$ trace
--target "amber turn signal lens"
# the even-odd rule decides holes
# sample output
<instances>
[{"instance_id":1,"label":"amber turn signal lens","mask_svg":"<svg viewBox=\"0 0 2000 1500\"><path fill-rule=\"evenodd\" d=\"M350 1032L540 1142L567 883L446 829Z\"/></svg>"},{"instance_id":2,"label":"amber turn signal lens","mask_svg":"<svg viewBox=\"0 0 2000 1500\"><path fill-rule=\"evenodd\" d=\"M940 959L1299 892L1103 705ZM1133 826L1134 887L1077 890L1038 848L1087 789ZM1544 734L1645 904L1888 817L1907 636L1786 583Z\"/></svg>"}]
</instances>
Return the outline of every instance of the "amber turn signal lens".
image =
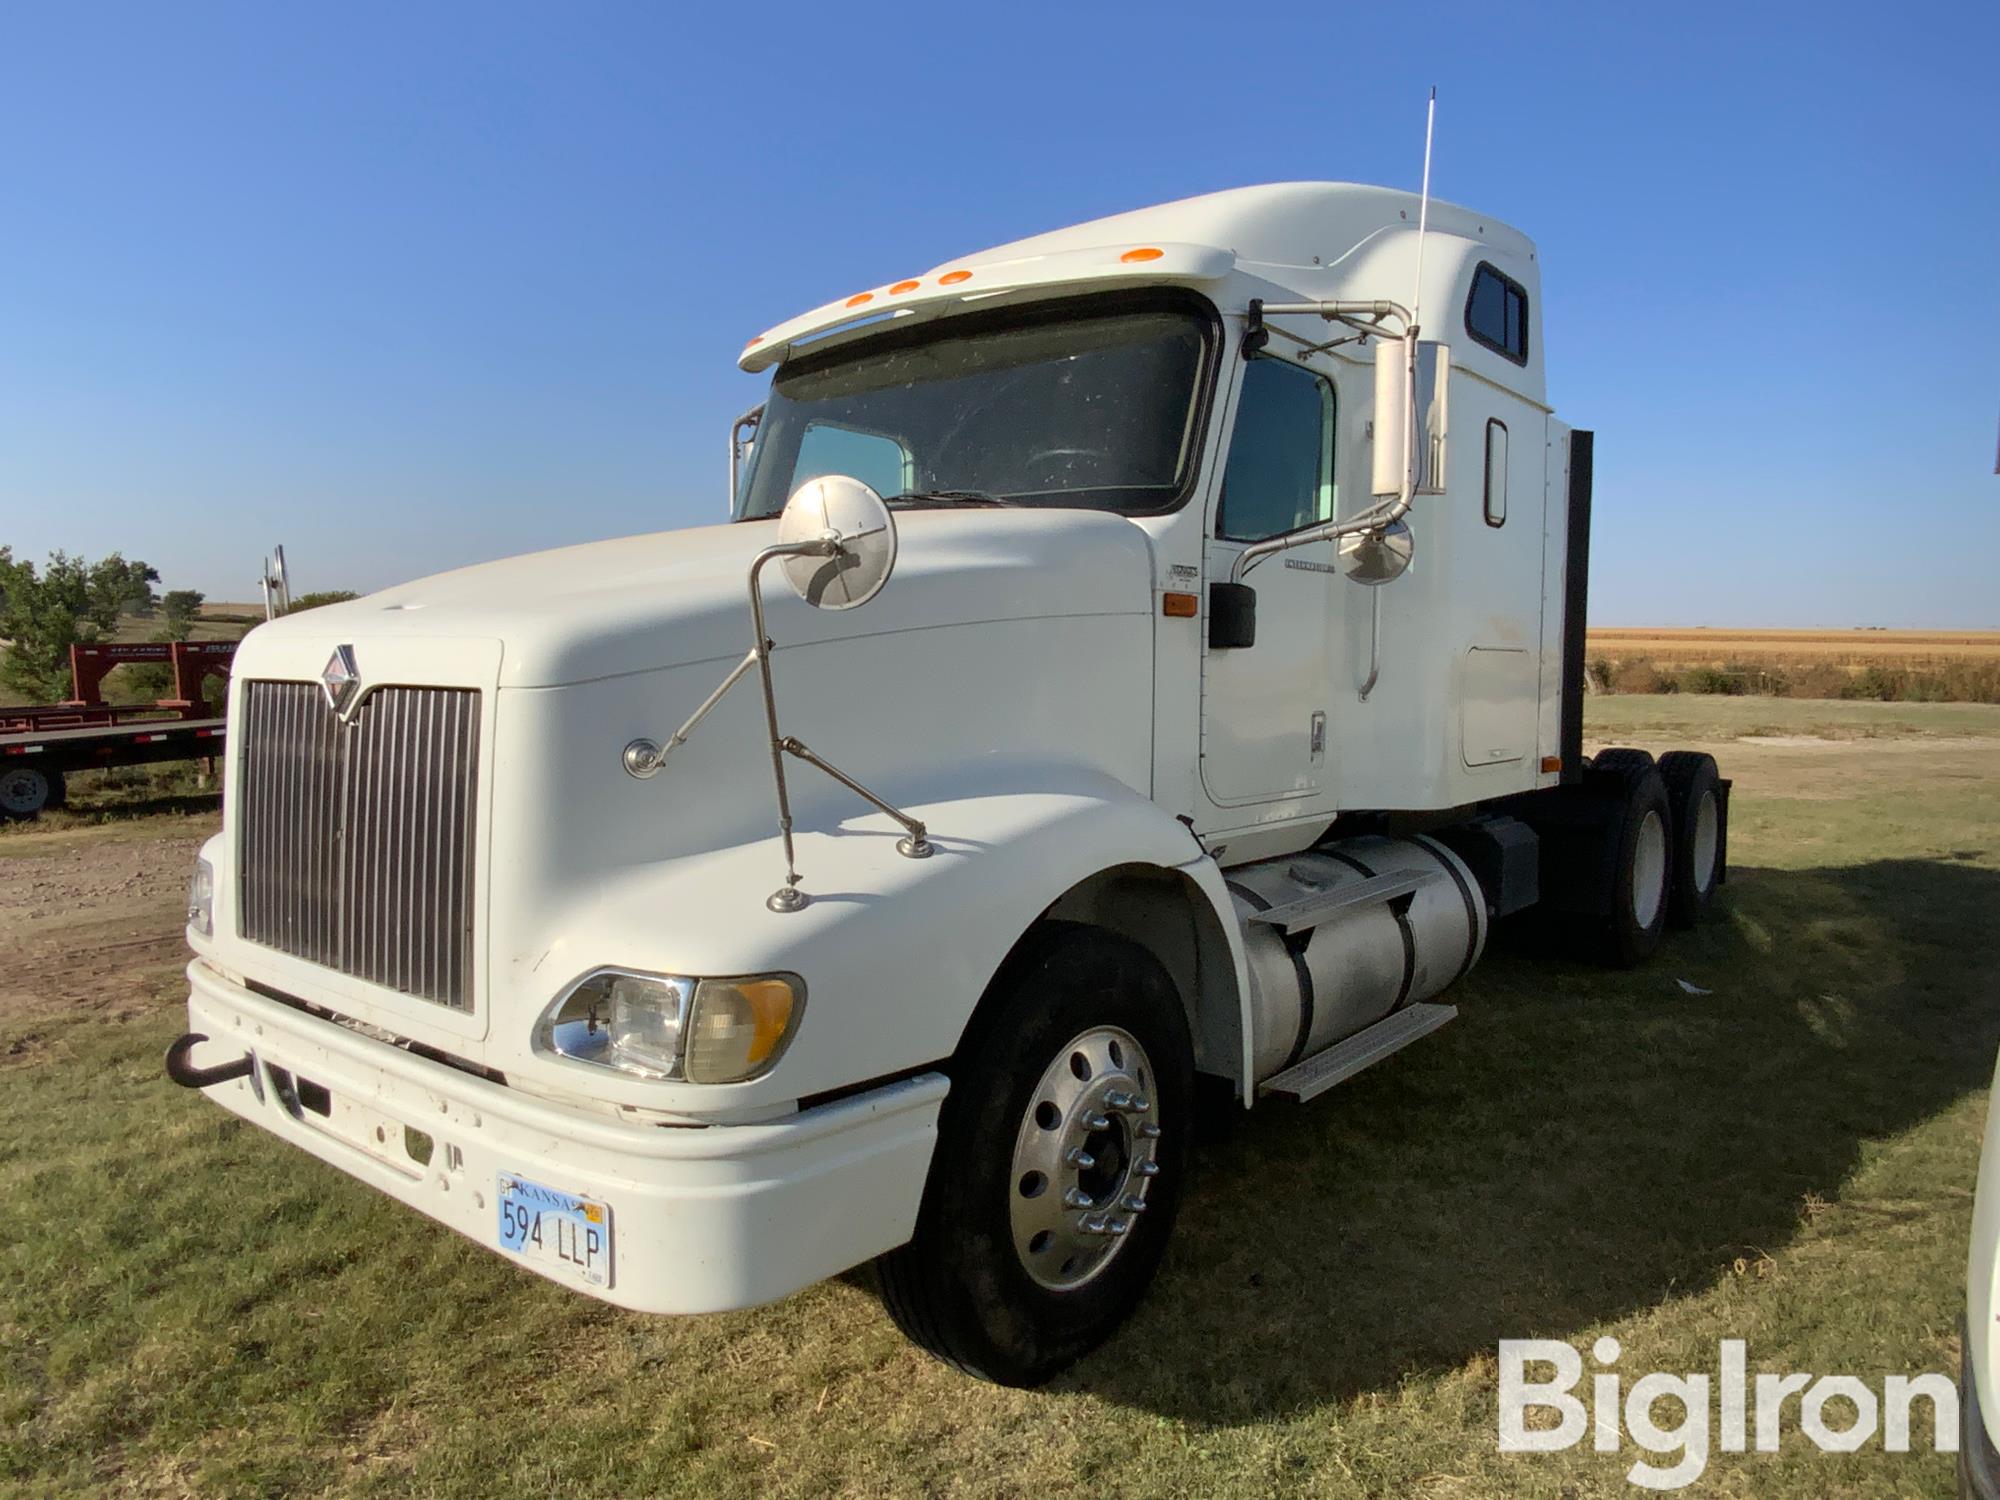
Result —
<instances>
[{"instance_id":1,"label":"amber turn signal lens","mask_svg":"<svg viewBox=\"0 0 2000 1500\"><path fill-rule=\"evenodd\" d=\"M846 302L846 307L853 307L862 305L872 300L874 294L870 292L863 292L850 297Z\"/></svg>"},{"instance_id":2,"label":"amber turn signal lens","mask_svg":"<svg viewBox=\"0 0 2000 1500\"><path fill-rule=\"evenodd\" d=\"M961 269L946 273L939 278L940 285L955 285L970 279L972 273L968 270Z\"/></svg>"},{"instance_id":3,"label":"amber turn signal lens","mask_svg":"<svg viewBox=\"0 0 2000 1500\"><path fill-rule=\"evenodd\" d=\"M767 1071L782 1049L799 1012L800 986L785 976L725 980L705 979L697 985L683 1071L689 1082L722 1083L742 1081Z\"/></svg>"},{"instance_id":4,"label":"amber turn signal lens","mask_svg":"<svg viewBox=\"0 0 2000 1500\"><path fill-rule=\"evenodd\" d=\"M1562 758L1558 755L1543 756L1540 761L1540 770L1544 773L1556 773L1562 771Z\"/></svg>"},{"instance_id":5,"label":"amber turn signal lens","mask_svg":"<svg viewBox=\"0 0 2000 1500\"><path fill-rule=\"evenodd\" d=\"M917 289L921 283L917 280L912 279L897 282L888 289L891 294L903 294Z\"/></svg>"},{"instance_id":6,"label":"amber turn signal lens","mask_svg":"<svg viewBox=\"0 0 2000 1500\"><path fill-rule=\"evenodd\" d=\"M1193 618L1199 613L1199 600L1196 594L1181 592L1165 592L1162 597L1162 612L1164 616L1176 618Z\"/></svg>"},{"instance_id":7,"label":"amber turn signal lens","mask_svg":"<svg viewBox=\"0 0 2000 1500\"><path fill-rule=\"evenodd\" d=\"M1140 263L1153 261L1162 258L1164 253L1161 249L1152 247L1142 247L1127 251L1120 258L1123 263Z\"/></svg>"}]
</instances>

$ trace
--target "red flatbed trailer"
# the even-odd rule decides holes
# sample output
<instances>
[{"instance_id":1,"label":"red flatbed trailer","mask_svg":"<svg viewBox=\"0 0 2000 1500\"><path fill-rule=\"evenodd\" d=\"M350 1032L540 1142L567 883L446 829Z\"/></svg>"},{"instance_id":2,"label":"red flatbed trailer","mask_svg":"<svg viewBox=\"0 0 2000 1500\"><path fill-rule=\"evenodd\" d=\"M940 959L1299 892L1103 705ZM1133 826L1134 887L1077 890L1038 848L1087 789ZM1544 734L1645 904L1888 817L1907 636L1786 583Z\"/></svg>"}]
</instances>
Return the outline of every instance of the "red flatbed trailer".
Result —
<instances>
[{"instance_id":1,"label":"red flatbed trailer","mask_svg":"<svg viewBox=\"0 0 2000 1500\"><path fill-rule=\"evenodd\" d=\"M64 777L71 771L221 756L227 720L208 715L201 692L203 678L212 672L226 675L236 647L235 641L93 644L70 648L75 700L62 704L0 709L0 817L29 818L64 801ZM128 662L164 662L174 669L174 696L150 704L112 705L99 698L103 678L116 666Z\"/></svg>"}]
</instances>

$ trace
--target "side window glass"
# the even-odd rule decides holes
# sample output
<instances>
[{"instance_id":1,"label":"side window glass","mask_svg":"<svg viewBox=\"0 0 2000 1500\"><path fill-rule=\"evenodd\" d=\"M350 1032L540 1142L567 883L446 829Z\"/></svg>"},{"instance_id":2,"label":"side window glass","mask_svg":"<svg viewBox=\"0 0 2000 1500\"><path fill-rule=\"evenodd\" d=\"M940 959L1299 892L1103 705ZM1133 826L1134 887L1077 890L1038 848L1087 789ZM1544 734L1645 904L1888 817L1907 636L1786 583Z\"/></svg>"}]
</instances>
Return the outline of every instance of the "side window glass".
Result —
<instances>
[{"instance_id":1,"label":"side window glass","mask_svg":"<svg viewBox=\"0 0 2000 1500\"><path fill-rule=\"evenodd\" d=\"M1475 271L1465 313L1466 329L1473 339L1516 363L1526 364L1528 345L1528 309L1525 289L1489 265L1482 262Z\"/></svg>"},{"instance_id":2,"label":"side window glass","mask_svg":"<svg viewBox=\"0 0 2000 1500\"><path fill-rule=\"evenodd\" d=\"M1506 520L1508 464L1508 430L1499 419L1489 419L1486 428L1486 457L1484 502L1486 523L1491 527L1500 527Z\"/></svg>"},{"instance_id":3,"label":"side window glass","mask_svg":"<svg viewBox=\"0 0 2000 1500\"><path fill-rule=\"evenodd\" d=\"M902 446L890 437L824 422L812 422L802 435L792 481L794 489L810 480L832 474L842 474L862 481L886 498L914 489L912 459Z\"/></svg>"},{"instance_id":4,"label":"side window glass","mask_svg":"<svg viewBox=\"0 0 2000 1500\"><path fill-rule=\"evenodd\" d=\"M1332 518L1335 514L1334 459L1334 393L1331 383L1303 367L1261 357L1247 364L1225 471L1217 527L1219 535L1233 540L1256 541Z\"/></svg>"}]
</instances>

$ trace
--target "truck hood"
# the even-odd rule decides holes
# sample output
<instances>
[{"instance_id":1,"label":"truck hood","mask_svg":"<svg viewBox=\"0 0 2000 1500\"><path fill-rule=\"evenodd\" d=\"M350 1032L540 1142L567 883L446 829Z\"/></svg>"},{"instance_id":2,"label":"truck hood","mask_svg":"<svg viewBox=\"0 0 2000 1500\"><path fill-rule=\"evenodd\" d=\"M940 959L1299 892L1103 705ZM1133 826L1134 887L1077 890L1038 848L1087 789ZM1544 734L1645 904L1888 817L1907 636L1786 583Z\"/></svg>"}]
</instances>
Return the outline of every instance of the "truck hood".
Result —
<instances>
[{"instance_id":1,"label":"truck hood","mask_svg":"<svg viewBox=\"0 0 2000 1500\"><path fill-rule=\"evenodd\" d=\"M432 576L360 599L271 622L253 632L238 668L255 672L256 648L327 637L374 641L477 638L501 641L500 687L563 686L704 661L738 659L752 644L746 573L755 554L778 540L773 520L717 525L599 542L513 558ZM874 602L851 612L814 611L794 596L774 565L763 570L769 632L784 645L801 645L916 629L1028 618L1143 613L1150 611L1154 563L1148 535L1125 518L1086 510L966 509L899 511L899 557L893 578Z\"/></svg>"}]
</instances>

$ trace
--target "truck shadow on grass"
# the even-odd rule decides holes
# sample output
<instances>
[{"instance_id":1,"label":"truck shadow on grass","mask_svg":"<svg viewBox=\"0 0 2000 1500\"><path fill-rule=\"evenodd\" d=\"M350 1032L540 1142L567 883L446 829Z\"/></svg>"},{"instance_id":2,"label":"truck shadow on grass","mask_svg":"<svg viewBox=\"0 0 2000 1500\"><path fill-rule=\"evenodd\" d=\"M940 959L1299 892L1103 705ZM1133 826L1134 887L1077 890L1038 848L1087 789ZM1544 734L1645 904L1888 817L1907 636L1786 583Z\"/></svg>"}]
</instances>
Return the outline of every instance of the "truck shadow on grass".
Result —
<instances>
[{"instance_id":1,"label":"truck shadow on grass","mask_svg":"<svg viewBox=\"0 0 2000 1500\"><path fill-rule=\"evenodd\" d=\"M1456 994L1457 1023L1307 1107L1265 1103L1200 1153L1166 1268L1132 1326L1060 1384L1199 1424L1228 1426L1393 1388L1402 1377L1458 1367L1508 1337L1561 1337L1705 1289L1794 1239L1808 1195L1835 1201L1867 1142L1897 1134L1988 1084L2000 1031L1993 913L2000 910L2000 870L1945 861L1891 860L1840 868L1735 870L1710 923L1670 939L1650 966L1624 974L1535 957L1505 940ZM1681 977L1713 993L1688 995Z\"/></svg>"}]
</instances>

